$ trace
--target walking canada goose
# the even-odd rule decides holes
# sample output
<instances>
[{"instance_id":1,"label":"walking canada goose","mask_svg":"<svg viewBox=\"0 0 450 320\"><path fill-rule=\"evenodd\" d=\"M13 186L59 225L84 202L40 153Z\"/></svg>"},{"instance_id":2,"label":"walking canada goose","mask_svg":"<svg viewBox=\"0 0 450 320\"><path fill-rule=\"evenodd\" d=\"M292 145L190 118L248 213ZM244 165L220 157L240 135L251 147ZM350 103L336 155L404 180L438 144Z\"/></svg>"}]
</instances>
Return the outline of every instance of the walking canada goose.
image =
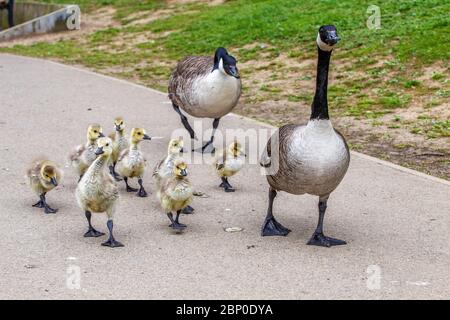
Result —
<instances>
[{"instance_id":1,"label":"walking canada goose","mask_svg":"<svg viewBox=\"0 0 450 320\"><path fill-rule=\"evenodd\" d=\"M113 140L113 151L111 157L111 163L109 167L111 173L116 180L117 181L121 181L120 177L115 170L116 163L121 152L129 147L128 139L125 133L125 126L123 118L117 117L114 121L115 132L108 136Z\"/></svg>"},{"instance_id":2,"label":"walking canada goose","mask_svg":"<svg viewBox=\"0 0 450 320\"><path fill-rule=\"evenodd\" d=\"M228 149L222 151L218 153L214 160L213 165L217 174L218 174L222 181L222 183L218 186L224 188L224 192L233 192L236 190L228 183L228 178L240 171L244 164L244 159L245 155L239 142L235 141L229 145Z\"/></svg>"},{"instance_id":3,"label":"walking canada goose","mask_svg":"<svg viewBox=\"0 0 450 320\"><path fill-rule=\"evenodd\" d=\"M77 146L74 152L70 156L71 163L77 173L81 178L85 172L97 157L95 153L97 147L96 144L97 139L104 136L102 128L99 124L91 124L87 130L87 141L85 145L81 145Z\"/></svg>"},{"instance_id":4,"label":"walking canada goose","mask_svg":"<svg viewBox=\"0 0 450 320\"><path fill-rule=\"evenodd\" d=\"M41 158L33 161L27 170L26 176L29 180L30 186L33 191L38 195L40 199L33 207L44 208L44 212L48 214L55 213L59 210L51 208L46 201L46 194L57 186L61 182L62 172L59 166L55 163L45 158Z\"/></svg>"},{"instance_id":5,"label":"walking canada goose","mask_svg":"<svg viewBox=\"0 0 450 320\"><path fill-rule=\"evenodd\" d=\"M184 152L183 146L184 146L183 140L179 139L171 139L168 145L168 152L167 156L158 163L155 167L153 173L153 177L155 180L157 189L159 189L162 181L172 176L174 164L176 160L180 158L182 153ZM188 205L182 211L183 214L192 214L195 209Z\"/></svg>"},{"instance_id":6,"label":"walking canada goose","mask_svg":"<svg viewBox=\"0 0 450 320\"><path fill-rule=\"evenodd\" d=\"M215 132L219 124L220 118L229 113L236 105L239 99L241 92L241 82L238 70L236 66L237 61L233 56L229 55L225 48L218 48L215 53L215 57L203 56L190 56L180 61L171 76L168 87L169 97L172 102L174 110L179 114L182 123L189 133L192 139L197 139L195 133L190 125L186 116L181 112L180 108L192 116L202 118L213 118L213 131L210 139L207 143L203 145L201 151L204 152L211 145L211 153L214 149L213 144Z\"/></svg>"},{"instance_id":7,"label":"walking canada goose","mask_svg":"<svg viewBox=\"0 0 450 320\"><path fill-rule=\"evenodd\" d=\"M121 247L124 245L114 239L113 232L113 220L116 209L119 196L118 188L114 179L106 170L112 151L112 140L106 137L98 139L97 146L95 153L98 157L91 165L83 176L76 189L76 198L79 206L85 213L88 223L89 228L83 237L98 237L105 234L94 229L91 223L91 212L97 213L106 212L108 218L107 225L109 232L109 238L106 242L102 243L103 246L116 247Z\"/></svg>"},{"instance_id":8,"label":"walking canada goose","mask_svg":"<svg viewBox=\"0 0 450 320\"><path fill-rule=\"evenodd\" d=\"M262 228L262 236L287 235L290 231L275 220L272 210L274 200L278 191L284 191L293 194L311 194L319 197L319 218L317 227L308 244L328 247L347 243L343 241L325 236L323 232L323 222L329 196L342 180L348 168L350 159L349 149L343 136L334 129L329 119L327 100L327 90L329 63L333 47L340 39L335 28L332 24L320 27L317 39L318 53L318 59L316 89L309 122L305 125L286 125L280 128L271 138L268 143L261 159L261 166L266 167L278 167L276 173L267 175L267 179L270 186L269 193L269 202L267 216ZM271 142L272 138L278 143L277 150L271 150Z\"/></svg>"},{"instance_id":9,"label":"walking canada goose","mask_svg":"<svg viewBox=\"0 0 450 320\"><path fill-rule=\"evenodd\" d=\"M188 179L186 178L187 174L187 164L181 159L177 159L174 163L172 174L170 177L162 180L157 192L157 196L160 201L161 206L171 221L171 227L175 230L181 230L187 227L186 225L179 223L179 217L182 210L192 202L193 194L193 189ZM172 212L176 212L176 216L174 220Z\"/></svg>"},{"instance_id":10,"label":"walking canada goose","mask_svg":"<svg viewBox=\"0 0 450 320\"><path fill-rule=\"evenodd\" d=\"M145 171L146 161L143 153L140 149L139 144L142 140L151 140L152 138L146 134L145 130L141 128L133 128L131 132L130 145L128 149L123 150L118 159L117 166L117 171L121 177L123 177L126 187L127 192L139 192L136 194L140 197L147 197L147 193L143 186L143 179ZM135 188L130 187L128 183L128 178L135 178L138 177L138 182L140 186L139 190Z\"/></svg>"}]
</instances>

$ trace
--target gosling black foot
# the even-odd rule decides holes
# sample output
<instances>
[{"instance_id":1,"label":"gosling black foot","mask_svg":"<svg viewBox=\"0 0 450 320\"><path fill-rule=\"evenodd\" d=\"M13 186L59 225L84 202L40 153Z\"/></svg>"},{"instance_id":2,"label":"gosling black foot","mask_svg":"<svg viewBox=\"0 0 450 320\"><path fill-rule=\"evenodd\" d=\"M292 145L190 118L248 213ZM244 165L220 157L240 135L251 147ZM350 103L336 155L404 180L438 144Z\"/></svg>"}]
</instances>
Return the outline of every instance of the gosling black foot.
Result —
<instances>
[{"instance_id":1,"label":"gosling black foot","mask_svg":"<svg viewBox=\"0 0 450 320\"><path fill-rule=\"evenodd\" d=\"M113 175L113 176L115 180L115 181L120 182L118 181L122 181L122 179L119 174L118 174L114 172Z\"/></svg>"},{"instance_id":2,"label":"gosling black foot","mask_svg":"<svg viewBox=\"0 0 450 320\"><path fill-rule=\"evenodd\" d=\"M133 188L129 186L127 186L126 189L126 191L131 193L132 192L136 192L139 190L137 188Z\"/></svg>"},{"instance_id":3,"label":"gosling black foot","mask_svg":"<svg viewBox=\"0 0 450 320\"><path fill-rule=\"evenodd\" d=\"M316 231L308 242L307 245L313 245L317 246L328 247L340 245L345 245L346 243L345 241L325 236L323 233L318 233Z\"/></svg>"},{"instance_id":4,"label":"gosling black foot","mask_svg":"<svg viewBox=\"0 0 450 320\"><path fill-rule=\"evenodd\" d=\"M110 239L112 238L109 239L105 242L100 245L110 247L112 248L117 247L124 247L124 245L118 241L117 242L114 238Z\"/></svg>"},{"instance_id":5,"label":"gosling black foot","mask_svg":"<svg viewBox=\"0 0 450 320\"><path fill-rule=\"evenodd\" d=\"M101 232L98 231L93 228L89 228L89 229L84 235L84 237L99 237L105 235L105 233Z\"/></svg>"},{"instance_id":6,"label":"gosling black foot","mask_svg":"<svg viewBox=\"0 0 450 320\"><path fill-rule=\"evenodd\" d=\"M44 206L44 204L41 200L36 203L32 205L32 207L43 208Z\"/></svg>"},{"instance_id":7,"label":"gosling black foot","mask_svg":"<svg viewBox=\"0 0 450 320\"><path fill-rule=\"evenodd\" d=\"M225 192L235 192L235 190L228 181L227 179L228 178L222 177L222 183L218 186L222 188L223 188Z\"/></svg>"},{"instance_id":8,"label":"gosling black foot","mask_svg":"<svg viewBox=\"0 0 450 320\"><path fill-rule=\"evenodd\" d=\"M262 231L261 234L263 236L287 236L291 231L290 229L286 228L278 222L276 221L274 217L271 218L267 219L266 219L263 225Z\"/></svg>"},{"instance_id":9,"label":"gosling black foot","mask_svg":"<svg viewBox=\"0 0 450 320\"><path fill-rule=\"evenodd\" d=\"M188 205L188 206L184 208L181 212L183 214L193 214L195 209Z\"/></svg>"},{"instance_id":10,"label":"gosling black foot","mask_svg":"<svg viewBox=\"0 0 450 320\"><path fill-rule=\"evenodd\" d=\"M57 212L58 210L59 209L55 209L48 206L45 206L44 212L47 214L53 214Z\"/></svg>"},{"instance_id":11,"label":"gosling black foot","mask_svg":"<svg viewBox=\"0 0 450 320\"><path fill-rule=\"evenodd\" d=\"M144 191L146 190L142 188L140 189L139 190L137 194L138 197L148 197L148 195L146 191Z\"/></svg>"},{"instance_id":12,"label":"gosling black foot","mask_svg":"<svg viewBox=\"0 0 450 320\"><path fill-rule=\"evenodd\" d=\"M170 227L175 230L182 230L186 228L187 226L184 224L178 222L174 222L169 225L169 227Z\"/></svg>"}]
</instances>

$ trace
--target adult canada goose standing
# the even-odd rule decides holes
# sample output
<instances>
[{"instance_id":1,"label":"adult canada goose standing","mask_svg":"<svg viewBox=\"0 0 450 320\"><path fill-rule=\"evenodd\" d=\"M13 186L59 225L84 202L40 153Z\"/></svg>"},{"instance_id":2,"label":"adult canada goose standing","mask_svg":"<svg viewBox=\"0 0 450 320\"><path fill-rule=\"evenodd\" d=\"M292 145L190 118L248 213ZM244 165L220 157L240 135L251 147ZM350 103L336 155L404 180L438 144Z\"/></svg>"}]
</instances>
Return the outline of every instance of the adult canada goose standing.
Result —
<instances>
[{"instance_id":1,"label":"adult canada goose standing","mask_svg":"<svg viewBox=\"0 0 450 320\"><path fill-rule=\"evenodd\" d=\"M202 146L201 151L205 152L206 148L211 145L211 151L215 150L212 146L214 139L215 132L219 124L220 118L229 113L236 105L239 99L241 92L241 82L238 70L236 65L237 61L233 56L229 55L225 48L218 48L215 53L214 57L204 56L190 56L180 61L171 76L168 87L169 97L172 102L174 110L180 115L182 123L190 135L191 139L197 139L195 133L189 123L186 116L181 112L180 108L184 111L192 116L202 118L213 118L213 131L210 140Z\"/></svg>"},{"instance_id":2,"label":"adult canada goose standing","mask_svg":"<svg viewBox=\"0 0 450 320\"><path fill-rule=\"evenodd\" d=\"M328 72L330 59L333 47L340 39L335 28L332 24L320 27L317 39L318 55L316 90L313 102L310 120L306 125L286 125L280 128L271 138L261 159L261 165L266 168L275 165L279 166L275 173L267 175L267 179L270 186L269 193L269 202L267 216L262 228L262 236L287 235L290 231L275 220L272 210L274 198L279 190L298 195L307 193L313 195L319 196L319 218L317 227L308 244L328 247L347 243L343 241L325 236L323 232L323 221L329 196L342 180L348 168L350 159L349 149L343 136L333 128L328 116L327 93ZM275 150L271 150L271 139L278 139L278 155Z\"/></svg>"}]
</instances>

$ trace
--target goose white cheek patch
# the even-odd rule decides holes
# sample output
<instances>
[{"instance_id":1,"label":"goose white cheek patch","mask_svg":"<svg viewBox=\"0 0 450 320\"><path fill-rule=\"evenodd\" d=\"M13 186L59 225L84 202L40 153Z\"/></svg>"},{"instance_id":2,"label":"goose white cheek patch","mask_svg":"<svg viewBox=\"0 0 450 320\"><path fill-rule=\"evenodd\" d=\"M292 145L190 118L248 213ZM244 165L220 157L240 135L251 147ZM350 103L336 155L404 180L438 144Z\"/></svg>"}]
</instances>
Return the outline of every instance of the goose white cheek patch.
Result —
<instances>
[{"instance_id":1,"label":"goose white cheek patch","mask_svg":"<svg viewBox=\"0 0 450 320\"><path fill-rule=\"evenodd\" d=\"M226 74L226 73L223 66L223 59L221 58L219 62L219 66L218 69L225 74Z\"/></svg>"},{"instance_id":2,"label":"goose white cheek patch","mask_svg":"<svg viewBox=\"0 0 450 320\"><path fill-rule=\"evenodd\" d=\"M320 37L320 33L319 35L318 33L316 41L317 43L317 44L321 50L326 51L331 51L333 48L333 46L331 46L322 41Z\"/></svg>"}]
</instances>

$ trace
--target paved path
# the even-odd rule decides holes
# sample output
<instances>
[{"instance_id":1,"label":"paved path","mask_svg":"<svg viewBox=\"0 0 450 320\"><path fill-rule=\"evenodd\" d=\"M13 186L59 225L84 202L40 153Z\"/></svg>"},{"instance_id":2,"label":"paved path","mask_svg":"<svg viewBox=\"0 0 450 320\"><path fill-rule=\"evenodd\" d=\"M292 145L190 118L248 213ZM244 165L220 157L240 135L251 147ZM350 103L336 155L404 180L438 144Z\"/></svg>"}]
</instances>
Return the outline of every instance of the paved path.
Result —
<instances>
[{"instance_id":1,"label":"paved path","mask_svg":"<svg viewBox=\"0 0 450 320\"><path fill-rule=\"evenodd\" d=\"M49 203L61 210L55 215L46 215L31 206L36 200L24 182L24 168L33 157L43 153L64 164L71 149L84 140L86 125L91 122L100 122L109 132L113 116L124 115L129 126L143 126L153 134L166 138L145 143L143 149L148 155L151 168L164 155L171 132L180 125L164 94L129 83L46 61L0 54L0 218L1 243L0 248L0 298L71 298L78 299L95 298L212 299L216 298L285 299L327 298L340 299L450 298L450 183L353 153L350 169L343 182L330 199L325 227L328 234L348 241L348 245L328 249L304 245L315 228L317 217L317 201L314 197L279 194L275 207L278 219L294 231L287 237L260 238L260 227L265 215L267 186L256 165L249 165L231 181L238 190L235 194L225 194L217 188L218 182L208 166L191 165L191 178L197 189L207 193L210 198L195 198L196 214L182 219L189 227L183 235L176 235L169 231L167 218L158 208L149 169L145 178L147 189L153 193L144 200L122 191L116 222L116 238L126 244L124 248L114 250L99 246L102 239L82 238L86 228L84 215L77 206L74 195L77 178L68 167L63 185L48 195ZM224 119L221 128L265 128L255 122L231 115ZM66 284L67 274L73 266L81 269L81 290L70 290ZM381 274L380 289L369 290L367 269ZM106 232L105 215L94 217L94 225ZM227 233L222 229L228 226L239 226L246 230L238 233Z\"/></svg>"}]
</instances>

